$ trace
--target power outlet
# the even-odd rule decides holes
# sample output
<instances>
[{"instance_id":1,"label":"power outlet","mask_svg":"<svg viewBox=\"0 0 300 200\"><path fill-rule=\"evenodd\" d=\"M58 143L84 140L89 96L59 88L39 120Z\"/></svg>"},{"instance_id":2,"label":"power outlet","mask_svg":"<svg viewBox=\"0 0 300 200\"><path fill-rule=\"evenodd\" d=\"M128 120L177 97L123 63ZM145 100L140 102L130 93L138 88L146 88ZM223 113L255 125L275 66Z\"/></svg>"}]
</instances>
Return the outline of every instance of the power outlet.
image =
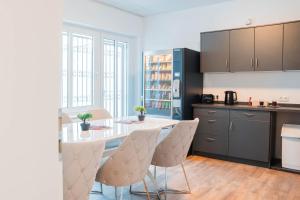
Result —
<instances>
[{"instance_id":1,"label":"power outlet","mask_svg":"<svg viewBox=\"0 0 300 200\"><path fill-rule=\"evenodd\" d=\"M285 96L281 96L280 98L279 96L279 102L289 102L289 97Z\"/></svg>"}]
</instances>

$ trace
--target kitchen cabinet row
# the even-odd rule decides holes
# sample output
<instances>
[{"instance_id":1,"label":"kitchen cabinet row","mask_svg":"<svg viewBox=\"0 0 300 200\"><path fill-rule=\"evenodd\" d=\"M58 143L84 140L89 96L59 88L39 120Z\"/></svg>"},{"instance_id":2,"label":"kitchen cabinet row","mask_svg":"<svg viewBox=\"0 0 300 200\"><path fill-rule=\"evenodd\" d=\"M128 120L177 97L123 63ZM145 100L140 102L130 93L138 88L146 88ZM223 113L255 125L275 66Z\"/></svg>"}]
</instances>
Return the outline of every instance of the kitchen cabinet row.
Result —
<instances>
[{"instance_id":1,"label":"kitchen cabinet row","mask_svg":"<svg viewBox=\"0 0 300 200\"><path fill-rule=\"evenodd\" d=\"M206 153L242 159L267 163L270 161L270 153L271 113L263 111L235 110L206 108L194 108L194 117L199 119L199 124L193 143L193 152Z\"/></svg>"},{"instance_id":2,"label":"kitchen cabinet row","mask_svg":"<svg viewBox=\"0 0 300 200\"><path fill-rule=\"evenodd\" d=\"M201 33L201 72L231 72L254 71L271 71L300 70L300 22L291 22L288 23L255 27L211 32Z\"/></svg>"}]
</instances>

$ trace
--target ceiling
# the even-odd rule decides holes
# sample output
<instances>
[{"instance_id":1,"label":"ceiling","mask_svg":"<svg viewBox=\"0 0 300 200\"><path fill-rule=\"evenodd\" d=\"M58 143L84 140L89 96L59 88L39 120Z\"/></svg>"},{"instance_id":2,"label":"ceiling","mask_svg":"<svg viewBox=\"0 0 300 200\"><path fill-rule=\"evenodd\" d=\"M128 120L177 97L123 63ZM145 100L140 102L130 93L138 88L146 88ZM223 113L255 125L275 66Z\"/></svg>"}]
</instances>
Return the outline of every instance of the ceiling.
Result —
<instances>
[{"instance_id":1,"label":"ceiling","mask_svg":"<svg viewBox=\"0 0 300 200\"><path fill-rule=\"evenodd\" d=\"M187 9L200 6L205 6L219 3L229 1L233 1L231 0L94 0L96 1L116 8L141 16L149 16L158 14L166 12L170 12L175 11Z\"/></svg>"}]
</instances>

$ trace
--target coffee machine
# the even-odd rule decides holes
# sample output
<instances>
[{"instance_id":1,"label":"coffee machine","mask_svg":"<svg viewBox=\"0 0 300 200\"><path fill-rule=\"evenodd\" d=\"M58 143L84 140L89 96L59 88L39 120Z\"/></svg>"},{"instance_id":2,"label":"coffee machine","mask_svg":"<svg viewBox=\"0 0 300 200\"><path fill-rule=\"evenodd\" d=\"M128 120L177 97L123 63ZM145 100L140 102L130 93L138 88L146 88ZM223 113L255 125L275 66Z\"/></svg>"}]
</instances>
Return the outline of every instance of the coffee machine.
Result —
<instances>
[{"instance_id":1,"label":"coffee machine","mask_svg":"<svg viewBox=\"0 0 300 200\"><path fill-rule=\"evenodd\" d=\"M225 99L224 101L225 105L233 105L237 103L237 93L234 91L225 91Z\"/></svg>"}]
</instances>

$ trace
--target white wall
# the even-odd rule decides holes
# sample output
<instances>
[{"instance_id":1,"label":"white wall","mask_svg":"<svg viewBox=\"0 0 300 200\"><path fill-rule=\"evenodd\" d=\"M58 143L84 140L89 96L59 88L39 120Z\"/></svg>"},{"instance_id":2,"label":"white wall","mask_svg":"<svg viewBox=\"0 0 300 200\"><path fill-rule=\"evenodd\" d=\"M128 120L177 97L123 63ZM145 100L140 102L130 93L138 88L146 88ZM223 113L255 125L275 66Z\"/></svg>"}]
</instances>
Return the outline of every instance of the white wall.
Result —
<instances>
[{"instance_id":1,"label":"white wall","mask_svg":"<svg viewBox=\"0 0 300 200\"><path fill-rule=\"evenodd\" d=\"M144 46L145 50L150 50L167 49L179 47L185 47L197 50L200 50L200 32L210 31L234 28L243 27L248 18L252 18L255 25L259 25L289 21L294 20L300 20L300 1L296 0L235 0L228 2L205 7L199 7L182 11L152 16L145 19L145 29ZM209 93L218 94L223 99L224 90L232 89L238 91L240 101L247 101L250 96L254 97L254 100L270 100L277 99L281 96L286 96L290 99L289 103L300 103L300 72L265 72L261 73L245 73L205 74L204 89L204 93Z\"/></svg>"},{"instance_id":2,"label":"white wall","mask_svg":"<svg viewBox=\"0 0 300 200\"><path fill-rule=\"evenodd\" d=\"M0 169L0 199L7 200L62 200L62 173L61 164L58 159L58 106L59 60L60 35L62 20L62 10L63 6L61 0L28 0L24 1L14 0L2 0L0 3L0 23L2 28L0 40L0 86L1 96L0 100L1 110L0 119L1 123L0 132L0 156L1 160Z\"/></svg>"},{"instance_id":3,"label":"white wall","mask_svg":"<svg viewBox=\"0 0 300 200\"><path fill-rule=\"evenodd\" d=\"M131 48L131 57L133 60L130 66L129 75L131 81L129 83L129 97L131 97L129 103L129 111L133 110L134 106L140 103L139 101L141 94L141 86L142 85L138 84L142 82L141 75L142 51L143 30L144 20L143 18L99 3L94 0L64 0L64 21L67 22L108 32L115 33L132 38L133 42Z\"/></svg>"}]
</instances>

